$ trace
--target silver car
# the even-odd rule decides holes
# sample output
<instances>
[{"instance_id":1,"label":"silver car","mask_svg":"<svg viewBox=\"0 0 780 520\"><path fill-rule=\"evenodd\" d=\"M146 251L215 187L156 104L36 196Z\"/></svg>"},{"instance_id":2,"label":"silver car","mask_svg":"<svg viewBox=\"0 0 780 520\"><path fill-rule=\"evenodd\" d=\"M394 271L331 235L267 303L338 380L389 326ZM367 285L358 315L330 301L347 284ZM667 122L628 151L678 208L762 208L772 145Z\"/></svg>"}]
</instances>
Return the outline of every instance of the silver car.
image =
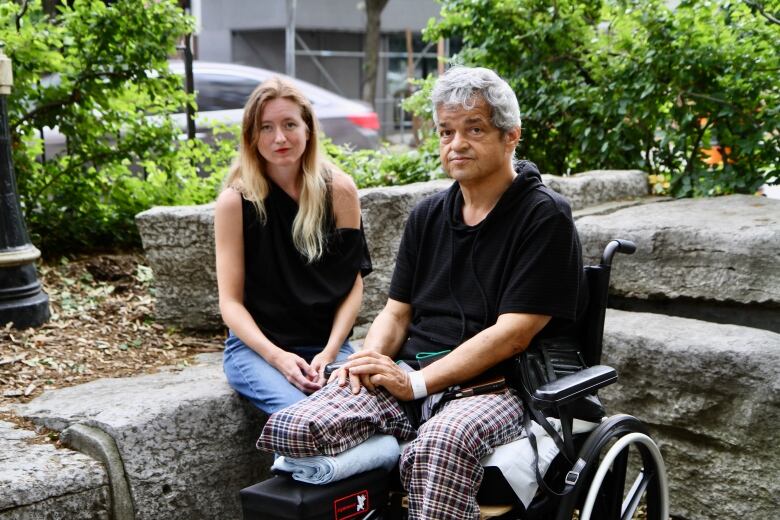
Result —
<instances>
[{"instance_id":1,"label":"silver car","mask_svg":"<svg viewBox=\"0 0 780 520\"><path fill-rule=\"evenodd\" d=\"M194 85L198 110L196 126L198 132L208 128L208 122L213 120L235 124L241 124L244 106L251 92L263 81L275 75L289 80L301 90L310 100L324 133L337 144L349 144L356 149L377 148L379 141L379 121L376 113L361 102L350 100L307 82L289 77L283 74L265 69L225 63L194 61L193 66ZM180 61L170 61L170 70L184 77L184 63ZM176 114L176 119L182 128L186 127L183 114Z\"/></svg>"},{"instance_id":2,"label":"silver car","mask_svg":"<svg viewBox=\"0 0 780 520\"><path fill-rule=\"evenodd\" d=\"M225 63L193 61L193 73L198 109L196 116L197 138L211 140L210 127L215 122L240 125L243 117L243 108L250 94L261 82L274 75L286 78L294 84L308 97L321 124L322 131L336 144L350 144L354 149L377 148L379 143L379 121L376 113L365 104L342 97L317 86L270 70ZM45 152L48 159L65 152L67 139L58 130L46 127L44 131ZM182 61L171 60L169 64L171 71L184 77L184 65ZM186 134L186 114L180 113L170 115ZM43 80L53 82L59 81L55 75Z\"/></svg>"}]
</instances>

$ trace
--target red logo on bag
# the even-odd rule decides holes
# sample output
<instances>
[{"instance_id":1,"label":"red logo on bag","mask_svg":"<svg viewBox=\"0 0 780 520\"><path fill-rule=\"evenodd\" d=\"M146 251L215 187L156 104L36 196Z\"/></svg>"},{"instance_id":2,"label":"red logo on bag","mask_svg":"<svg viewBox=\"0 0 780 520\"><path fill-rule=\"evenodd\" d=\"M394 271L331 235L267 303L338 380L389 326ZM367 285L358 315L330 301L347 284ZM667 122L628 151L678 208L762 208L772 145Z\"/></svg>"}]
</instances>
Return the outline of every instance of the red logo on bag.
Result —
<instances>
[{"instance_id":1,"label":"red logo on bag","mask_svg":"<svg viewBox=\"0 0 780 520\"><path fill-rule=\"evenodd\" d=\"M364 515L369 512L370 508L369 499L369 494L367 490L363 490L358 492L338 499L334 501L334 516L335 520L345 520L360 515Z\"/></svg>"}]
</instances>

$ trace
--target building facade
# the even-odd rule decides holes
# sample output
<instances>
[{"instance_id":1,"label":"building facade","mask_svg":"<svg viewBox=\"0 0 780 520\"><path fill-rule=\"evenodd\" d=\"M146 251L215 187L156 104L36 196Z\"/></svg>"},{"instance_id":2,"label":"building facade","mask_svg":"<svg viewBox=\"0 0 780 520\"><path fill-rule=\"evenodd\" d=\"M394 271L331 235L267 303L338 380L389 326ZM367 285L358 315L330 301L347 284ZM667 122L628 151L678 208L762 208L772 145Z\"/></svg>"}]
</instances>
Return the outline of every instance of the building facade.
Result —
<instances>
[{"instance_id":1,"label":"building facade","mask_svg":"<svg viewBox=\"0 0 780 520\"><path fill-rule=\"evenodd\" d=\"M286 67L286 30L288 26L288 7L294 5L295 63L295 76L349 98L359 99L362 93L366 15L363 0L192 0L192 11L197 21L195 44L196 59L207 61L229 62L260 67L285 73ZM409 35L410 31L414 73L415 77L423 77L437 69L437 52L447 55L449 42L444 42L443 49L436 43L422 42L421 32L430 19L438 16L440 6L433 0L390 0L382 13L380 53L376 94L374 104L385 132L405 123L404 115L398 108L399 102L407 93Z\"/></svg>"}]
</instances>

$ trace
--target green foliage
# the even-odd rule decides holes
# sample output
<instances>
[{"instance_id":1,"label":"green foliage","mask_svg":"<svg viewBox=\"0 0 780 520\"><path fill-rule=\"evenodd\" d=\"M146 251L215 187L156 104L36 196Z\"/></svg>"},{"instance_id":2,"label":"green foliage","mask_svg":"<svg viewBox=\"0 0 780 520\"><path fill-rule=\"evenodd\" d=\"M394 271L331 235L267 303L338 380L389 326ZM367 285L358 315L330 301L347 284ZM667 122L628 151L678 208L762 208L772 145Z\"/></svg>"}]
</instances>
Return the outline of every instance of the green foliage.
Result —
<instances>
[{"instance_id":1,"label":"green foliage","mask_svg":"<svg viewBox=\"0 0 780 520\"><path fill-rule=\"evenodd\" d=\"M55 17L44 12L40 0L31 0L21 5L10 1L0 5L0 36L14 65L14 88L9 99L9 118L13 142L13 155L21 204L34 242L47 254L89 248L139 244L133 218L136 213L157 204L189 204L213 200L222 174L236 149L235 129L224 129L228 138L214 148L202 142L181 140L181 129L166 115L184 111L185 104L195 102L183 92L181 79L168 71L167 58L175 52L176 39L192 30L193 22L173 0L145 2L118 0L108 5L101 0L79 0L59 5ZM66 139L66 152L49 158L44 155L42 129L57 129Z\"/></svg>"},{"instance_id":2,"label":"green foliage","mask_svg":"<svg viewBox=\"0 0 780 520\"><path fill-rule=\"evenodd\" d=\"M377 150L354 150L333 144L328 139L323 139L323 145L326 152L334 163L347 173L352 176L359 188L406 184L425 181L443 177L438 151L438 141L434 139L428 139L415 149L409 150L395 149L388 147Z\"/></svg>"},{"instance_id":3,"label":"green foliage","mask_svg":"<svg viewBox=\"0 0 780 520\"><path fill-rule=\"evenodd\" d=\"M518 154L536 161L543 171L560 174L599 168L643 168L651 174L658 192L666 186L677 196L753 193L763 182L776 183L780 174L780 87L777 80L780 64L777 45L780 27L770 20L776 2L731 2L727 0L686 0L671 10L663 0L559 0L552 3L542 0L442 0L441 21L430 21L425 37L431 40L444 36L460 36L465 46L455 61L493 68L510 82L518 97L523 115L523 137Z\"/></svg>"}]
</instances>

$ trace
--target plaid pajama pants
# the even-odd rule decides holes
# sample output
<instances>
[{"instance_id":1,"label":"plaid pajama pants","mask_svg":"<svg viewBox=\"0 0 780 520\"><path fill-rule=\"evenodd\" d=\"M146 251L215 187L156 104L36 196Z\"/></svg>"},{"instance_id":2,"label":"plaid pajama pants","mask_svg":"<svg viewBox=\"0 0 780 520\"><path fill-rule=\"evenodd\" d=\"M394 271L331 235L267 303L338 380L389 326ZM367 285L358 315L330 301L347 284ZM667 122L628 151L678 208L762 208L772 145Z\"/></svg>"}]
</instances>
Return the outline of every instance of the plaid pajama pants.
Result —
<instances>
[{"instance_id":1,"label":"plaid pajama pants","mask_svg":"<svg viewBox=\"0 0 780 520\"><path fill-rule=\"evenodd\" d=\"M479 519L479 510L476 497L484 472L480 460L497 446L512 441L521 434L522 402L513 392L481 395L450 401L432 418L415 431L395 398L382 388L372 395L364 389L357 395L352 395L349 388L330 384L306 399L271 415L257 442L257 448L293 457L337 454L366 440L375 433L390 434L402 440L413 439L401 453L400 468L402 482L409 495L409 519L426 520Z\"/></svg>"}]
</instances>

